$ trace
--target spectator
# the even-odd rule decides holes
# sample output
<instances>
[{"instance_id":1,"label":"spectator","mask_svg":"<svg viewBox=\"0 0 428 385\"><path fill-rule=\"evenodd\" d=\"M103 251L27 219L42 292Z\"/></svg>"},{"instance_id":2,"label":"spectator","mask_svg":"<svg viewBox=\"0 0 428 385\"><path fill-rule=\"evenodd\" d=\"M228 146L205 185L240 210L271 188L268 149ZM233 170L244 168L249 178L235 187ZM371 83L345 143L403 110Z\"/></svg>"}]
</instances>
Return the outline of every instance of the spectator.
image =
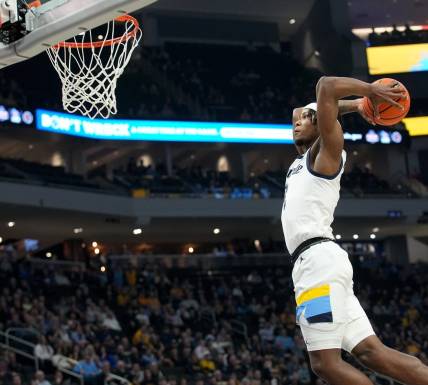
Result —
<instances>
[{"instance_id":1,"label":"spectator","mask_svg":"<svg viewBox=\"0 0 428 385\"><path fill-rule=\"evenodd\" d=\"M46 380L44 372L40 370L38 370L35 374L35 378L32 382L32 385L51 385L51 383L47 380Z\"/></svg>"},{"instance_id":2,"label":"spectator","mask_svg":"<svg viewBox=\"0 0 428 385\"><path fill-rule=\"evenodd\" d=\"M84 376L85 381L91 384L95 384L98 376L101 372L95 360L95 354L92 346L88 345L85 350L83 360L78 362L73 369L73 371Z\"/></svg>"},{"instance_id":3,"label":"spectator","mask_svg":"<svg viewBox=\"0 0 428 385\"><path fill-rule=\"evenodd\" d=\"M40 366L46 370L50 370L52 367L52 359L54 354L54 350L51 345L48 344L46 337L43 334L39 339L39 343L35 346L34 350L34 354L37 358L39 360Z\"/></svg>"}]
</instances>

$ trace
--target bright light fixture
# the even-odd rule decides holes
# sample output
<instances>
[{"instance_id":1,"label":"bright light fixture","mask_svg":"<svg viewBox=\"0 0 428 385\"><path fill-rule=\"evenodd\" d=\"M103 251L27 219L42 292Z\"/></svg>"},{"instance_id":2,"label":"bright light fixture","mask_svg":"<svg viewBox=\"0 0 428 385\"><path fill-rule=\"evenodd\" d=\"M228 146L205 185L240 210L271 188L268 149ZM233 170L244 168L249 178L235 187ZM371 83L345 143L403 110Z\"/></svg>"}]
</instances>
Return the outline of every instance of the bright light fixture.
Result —
<instances>
[{"instance_id":1,"label":"bright light fixture","mask_svg":"<svg viewBox=\"0 0 428 385\"><path fill-rule=\"evenodd\" d=\"M52 253L51 252L47 252L46 255L47 258L51 258L52 257Z\"/></svg>"},{"instance_id":2,"label":"bright light fixture","mask_svg":"<svg viewBox=\"0 0 428 385\"><path fill-rule=\"evenodd\" d=\"M100 269L100 271L104 273L106 271L106 267L105 266L101 266Z\"/></svg>"},{"instance_id":3,"label":"bright light fixture","mask_svg":"<svg viewBox=\"0 0 428 385\"><path fill-rule=\"evenodd\" d=\"M358 234L354 234L353 237L353 239L357 240L358 238L359 240L359 235Z\"/></svg>"},{"instance_id":4,"label":"bright light fixture","mask_svg":"<svg viewBox=\"0 0 428 385\"><path fill-rule=\"evenodd\" d=\"M188 250L188 252L192 254L194 252L194 248L193 247L189 247Z\"/></svg>"},{"instance_id":5,"label":"bright light fixture","mask_svg":"<svg viewBox=\"0 0 428 385\"><path fill-rule=\"evenodd\" d=\"M370 234L370 238L372 239L376 239L376 235L374 234Z\"/></svg>"},{"instance_id":6,"label":"bright light fixture","mask_svg":"<svg viewBox=\"0 0 428 385\"><path fill-rule=\"evenodd\" d=\"M84 231L83 230L82 228L74 228L73 231L74 234L78 234Z\"/></svg>"},{"instance_id":7,"label":"bright light fixture","mask_svg":"<svg viewBox=\"0 0 428 385\"><path fill-rule=\"evenodd\" d=\"M133 234L136 235L142 234L142 230L141 228L137 228L133 230Z\"/></svg>"},{"instance_id":8,"label":"bright light fixture","mask_svg":"<svg viewBox=\"0 0 428 385\"><path fill-rule=\"evenodd\" d=\"M98 244L98 243L94 241L93 243L92 241L92 246L93 248L97 248Z\"/></svg>"},{"instance_id":9,"label":"bright light fixture","mask_svg":"<svg viewBox=\"0 0 428 385\"><path fill-rule=\"evenodd\" d=\"M219 234L220 233L220 229L219 228L215 228L213 231L214 234Z\"/></svg>"},{"instance_id":10,"label":"bright light fixture","mask_svg":"<svg viewBox=\"0 0 428 385\"><path fill-rule=\"evenodd\" d=\"M97 256L100 252L100 249L99 248L95 248L94 252Z\"/></svg>"},{"instance_id":11,"label":"bright light fixture","mask_svg":"<svg viewBox=\"0 0 428 385\"><path fill-rule=\"evenodd\" d=\"M296 19L294 18L290 18L289 21L290 24L292 25L296 23Z\"/></svg>"},{"instance_id":12,"label":"bright light fixture","mask_svg":"<svg viewBox=\"0 0 428 385\"><path fill-rule=\"evenodd\" d=\"M336 234L335 238L338 240L340 240L342 238L341 234Z\"/></svg>"},{"instance_id":13,"label":"bright light fixture","mask_svg":"<svg viewBox=\"0 0 428 385\"><path fill-rule=\"evenodd\" d=\"M15 222L11 221L9 222L8 222L7 226L10 227L14 227L15 226Z\"/></svg>"}]
</instances>

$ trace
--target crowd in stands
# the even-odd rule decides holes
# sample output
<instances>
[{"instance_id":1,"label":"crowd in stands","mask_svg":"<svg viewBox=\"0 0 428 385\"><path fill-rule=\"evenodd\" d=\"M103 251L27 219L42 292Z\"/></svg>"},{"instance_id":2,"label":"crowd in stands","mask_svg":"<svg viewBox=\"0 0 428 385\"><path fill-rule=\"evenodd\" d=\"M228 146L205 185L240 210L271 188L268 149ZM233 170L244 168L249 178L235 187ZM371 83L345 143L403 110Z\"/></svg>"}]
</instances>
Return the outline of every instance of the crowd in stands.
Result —
<instances>
[{"instance_id":1,"label":"crowd in stands","mask_svg":"<svg viewBox=\"0 0 428 385\"><path fill-rule=\"evenodd\" d=\"M314 88L321 73L310 69L306 69L292 58L290 48L283 47L282 52L277 52L268 47L256 48L249 46L168 43L163 47L140 47L134 53L124 75L119 81L117 91L118 109L121 116L130 118L225 121L287 122L291 120L292 107L305 104L314 98ZM35 68L44 68L51 66L47 58L42 55L28 63L22 63L17 67L8 67L0 76L0 83L3 92L0 96L0 103L23 108L40 108L61 109L61 86L54 69L48 71L44 77L36 78L31 76ZM59 86L48 90L43 85L48 82ZM228 57L227 63L223 58ZM42 91L44 96L40 97Z\"/></svg>"},{"instance_id":2,"label":"crowd in stands","mask_svg":"<svg viewBox=\"0 0 428 385\"><path fill-rule=\"evenodd\" d=\"M416 30L412 29L409 24L406 24L404 30L398 29L396 25L393 25L393 28L391 32L385 30L381 33L376 32L374 27L369 35L369 42L371 46L393 45L406 44L411 44L424 43L428 42L428 32L426 29Z\"/></svg>"},{"instance_id":3,"label":"crowd in stands","mask_svg":"<svg viewBox=\"0 0 428 385\"><path fill-rule=\"evenodd\" d=\"M119 182L126 183L127 188L146 188L150 194L169 194L180 193L197 196L208 195L218 198L275 198L282 197L284 193L285 177L285 171L267 171L258 175L251 173L247 182L235 178L228 172L220 172L198 166L193 166L185 168L173 168L172 175L168 176L164 164L145 166L131 158L127 167L115 171L115 175ZM342 193L351 197L362 197L372 195L393 195L407 197L414 197L418 195L407 186L401 183L393 184L379 178L368 168L355 165L349 172L345 172L342 178Z\"/></svg>"},{"instance_id":4,"label":"crowd in stands","mask_svg":"<svg viewBox=\"0 0 428 385\"><path fill-rule=\"evenodd\" d=\"M96 177L90 178L86 178L81 175L66 171L65 166L54 166L37 162L28 161L23 159L5 158L0 158L0 177L2 179L48 186L61 186L66 188L90 190L100 192L108 192L116 194L124 194L122 190L105 179Z\"/></svg>"},{"instance_id":5,"label":"crowd in stands","mask_svg":"<svg viewBox=\"0 0 428 385\"><path fill-rule=\"evenodd\" d=\"M46 184L52 184L84 187L91 188L99 188L96 184L85 180L83 176L66 172L64 167L60 166L52 166L35 162L31 162L21 159L16 159L10 158L6 159L0 158L0 176L8 178L25 180L23 179L37 180Z\"/></svg>"},{"instance_id":6,"label":"crowd in stands","mask_svg":"<svg viewBox=\"0 0 428 385\"><path fill-rule=\"evenodd\" d=\"M144 191L144 196L167 196L180 194L191 197L202 197L211 196L218 199L229 198L235 199L272 198L280 198L284 195L285 171L267 171L257 175L251 172L246 182L241 178L233 177L231 173L218 171L197 165L185 167L173 167L169 174L164 164L144 166L143 161L138 161L134 158L130 158L127 164L114 170L113 175L109 178L104 171L94 173L88 178L68 172L61 166L53 166L17 159L0 159L0 178L44 185L59 186L116 194L129 194L135 190ZM342 193L351 197L361 197L375 195L392 195L404 197L425 196L424 184L415 182L405 184L401 183L393 184L379 178L369 169L355 166L349 172L345 172L342 178Z\"/></svg>"},{"instance_id":7,"label":"crowd in stands","mask_svg":"<svg viewBox=\"0 0 428 385\"><path fill-rule=\"evenodd\" d=\"M317 71L305 69L291 58L289 50L285 49L280 53L268 47L255 48L250 46L231 46L200 44L168 43L163 47L149 47L142 49L140 54L167 78L167 83L178 87L193 99L200 108L196 115L192 112L192 119L205 120L272 122L291 122L291 114L293 106L303 105L314 98L314 87L321 74ZM151 110L159 119L185 119L188 112L183 106L183 101L166 98L155 84L141 85L143 93L148 96L141 105L143 117ZM137 73L142 65L138 57L130 63L131 72Z\"/></svg>"},{"instance_id":8,"label":"crowd in stands","mask_svg":"<svg viewBox=\"0 0 428 385\"><path fill-rule=\"evenodd\" d=\"M282 262L277 266L254 267L250 265L206 271L195 269L167 269L157 264L139 264L133 258L127 263L110 262L106 273L66 273L52 267L39 269L25 260L18 261L3 253L0 257L0 330L11 328L33 328L39 337L34 352L40 360L39 371L9 351L3 350L0 357L0 384L5 385L30 383L36 385L72 384L76 380L58 371L58 365L84 376L85 384L100 384L113 373L127 379L134 385L218 385L319 385L323 383L311 374L304 343L295 323L295 307L290 279L290 267ZM379 336L386 344L418 357L427 364L428 344L426 337L428 333L428 265L396 266L377 258L362 262L357 257L354 261L357 293ZM64 363L63 356L73 359ZM378 378L378 384L387 384Z\"/></svg>"},{"instance_id":9,"label":"crowd in stands","mask_svg":"<svg viewBox=\"0 0 428 385\"><path fill-rule=\"evenodd\" d=\"M119 117L170 120L225 121L278 123L290 123L293 108L307 104L315 99L315 86L322 73L314 69L306 68L294 59L290 45L284 42L277 51L268 46L255 48L251 43L243 46L169 42L157 47L139 47L134 53L131 60L118 84L117 94ZM51 66L46 56L42 55L29 62L6 68L0 75L0 103L21 108L35 109L35 107L62 110L61 99L61 84L55 71L44 71L44 77L33 77L33 73ZM396 44L408 42L427 41L427 30L414 31L407 27L403 33L395 28L392 32L370 33L369 40L371 45L381 44ZM46 90L45 83L57 85ZM421 104L421 109L426 112L426 104ZM358 128L364 124L360 120Z\"/></svg>"}]
</instances>

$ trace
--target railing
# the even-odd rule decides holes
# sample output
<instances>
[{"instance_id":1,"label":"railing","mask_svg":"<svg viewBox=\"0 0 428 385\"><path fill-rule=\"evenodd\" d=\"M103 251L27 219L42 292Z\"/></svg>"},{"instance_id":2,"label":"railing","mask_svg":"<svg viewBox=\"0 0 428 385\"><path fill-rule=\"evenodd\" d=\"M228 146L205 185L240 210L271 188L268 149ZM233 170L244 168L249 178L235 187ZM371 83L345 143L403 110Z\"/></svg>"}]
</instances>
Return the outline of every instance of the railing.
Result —
<instances>
[{"instance_id":1,"label":"railing","mask_svg":"<svg viewBox=\"0 0 428 385\"><path fill-rule=\"evenodd\" d=\"M34 361L34 367L36 371L39 370L39 361L35 354L13 346L11 346L11 341L31 349L29 350L33 353L36 345L21 338L10 335L14 331L21 331L38 335L41 334L33 329L17 328L9 328L6 332L0 331L0 338L4 339L4 343L0 342L0 347L3 349L8 350L28 359ZM80 385L84 385L84 377L81 375L76 373L69 369L73 367L77 364L77 361L61 355L56 355L53 363L56 368L64 374L74 378ZM110 373L104 381L105 385L118 383L126 385L133 385L128 380L119 376Z\"/></svg>"},{"instance_id":2,"label":"railing","mask_svg":"<svg viewBox=\"0 0 428 385\"><path fill-rule=\"evenodd\" d=\"M37 338L39 337L41 333L37 330L33 328L21 328L18 327L14 328L8 328L5 333L6 337L6 344L9 344L9 340L11 337L14 338L18 338L23 340L22 344L28 346L32 348L34 347L34 345L26 340L16 336L17 335L12 335L12 333L17 332L22 332L26 334L32 334L36 336Z\"/></svg>"},{"instance_id":3,"label":"railing","mask_svg":"<svg viewBox=\"0 0 428 385\"><path fill-rule=\"evenodd\" d=\"M118 383L126 385L132 385L132 383L126 379L117 375L110 373L107 377L104 382L105 385L112 384L116 384ZM62 365L66 365L69 367L74 367L78 362L75 360L61 355L57 355L57 359L60 364ZM76 374L65 368L61 369L67 372L65 373L71 374L69 373Z\"/></svg>"},{"instance_id":4,"label":"railing","mask_svg":"<svg viewBox=\"0 0 428 385\"><path fill-rule=\"evenodd\" d=\"M0 343L0 345L5 349L13 352L18 355L34 361L34 366L36 370L39 370L39 362L38 358L34 354L34 353L29 353L21 349L11 346L12 341L19 344L30 348L32 352L34 351L36 345L25 340L14 336L10 335L11 332L15 330L26 331L30 333L34 333L34 329L14 328L10 328L6 332L0 331L0 337L4 337L5 343ZM82 385L84 385L84 381L82 376L67 369L60 367L56 367L63 373L75 378Z\"/></svg>"},{"instance_id":5,"label":"railing","mask_svg":"<svg viewBox=\"0 0 428 385\"><path fill-rule=\"evenodd\" d=\"M258 266L268 266L285 267L290 266L290 259L287 253L285 252L268 253L258 254L260 253L248 254L242 254L238 256L206 254L188 256L178 255L109 255L108 260L115 266L125 266L130 264L136 267L143 263L159 263L169 268L196 268L205 270L227 268L231 269L241 267L247 264L255 268Z\"/></svg>"}]
</instances>

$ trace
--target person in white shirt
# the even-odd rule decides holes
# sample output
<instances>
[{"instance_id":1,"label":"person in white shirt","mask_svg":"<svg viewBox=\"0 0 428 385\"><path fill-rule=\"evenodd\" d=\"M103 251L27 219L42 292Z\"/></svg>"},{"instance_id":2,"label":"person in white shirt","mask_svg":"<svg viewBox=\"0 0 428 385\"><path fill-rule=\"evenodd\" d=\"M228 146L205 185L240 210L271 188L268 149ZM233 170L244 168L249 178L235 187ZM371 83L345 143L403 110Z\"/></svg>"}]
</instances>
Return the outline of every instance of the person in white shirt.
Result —
<instances>
[{"instance_id":1,"label":"person in white shirt","mask_svg":"<svg viewBox=\"0 0 428 385\"><path fill-rule=\"evenodd\" d=\"M46 369L51 367L52 358L54 354L54 350L51 345L48 344L46 337L43 334L39 339L39 343L35 346L34 350L34 354L37 358L41 367Z\"/></svg>"}]
</instances>

